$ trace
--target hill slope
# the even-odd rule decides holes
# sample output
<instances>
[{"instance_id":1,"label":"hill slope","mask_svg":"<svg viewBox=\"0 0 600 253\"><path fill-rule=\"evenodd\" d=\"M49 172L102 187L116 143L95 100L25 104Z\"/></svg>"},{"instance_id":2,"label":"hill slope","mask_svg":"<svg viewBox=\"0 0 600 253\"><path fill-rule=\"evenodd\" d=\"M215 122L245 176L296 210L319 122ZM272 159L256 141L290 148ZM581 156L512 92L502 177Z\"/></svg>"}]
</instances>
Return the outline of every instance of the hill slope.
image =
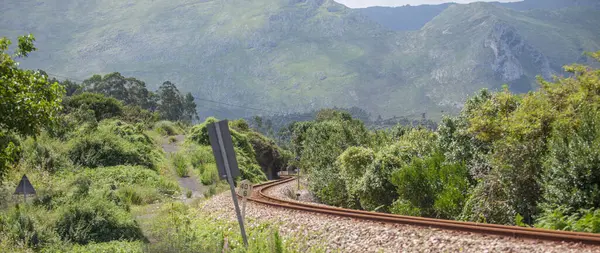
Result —
<instances>
[{"instance_id":1,"label":"hill slope","mask_svg":"<svg viewBox=\"0 0 600 253\"><path fill-rule=\"evenodd\" d=\"M388 29L399 31L413 31L418 30L454 3L444 3L435 5L428 5L389 7L376 6L372 7L356 9L360 13L372 19ZM555 10L563 8L576 7L583 7L600 9L600 2L595 0L525 0L518 2L501 3L499 2L492 2L490 3L518 11L539 10Z\"/></svg>"},{"instance_id":2,"label":"hill slope","mask_svg":"<svg viewBox=\"0 0 600 253\"><path fill-rule=\"evenodd\" d=\"M556 11L518 12L488 4L453 5L417 32L395 32L387 30L357 11L328 0L187 1L175 3L165 0L126 2L111 0L81 3L73 0L39 3L31 0L16 2L4 0L5 9L0 17L0 34L13 37L30 31L38 37L39 50L23 63L24 67L46 69L49 73L83 79L94 73L120 72L126 76L135 76L155 87L164 80L169 80L198 97L280 112L305 111L327 106L351 107L358 106L375 115L419 115L426 111L435 117L442 111L457 111L464 97L483 87L497 88L501 83L510 83L514 90L528 90L535 75L560 71L559 66L578 60L583 50L591 51L599 49L600 28L594 25L600 21L596 11L583 9L569 9ZM226 109L198 100L200 115L215 114L219 116L247 116L255 111Z\"/></svg>"}]
</instances>

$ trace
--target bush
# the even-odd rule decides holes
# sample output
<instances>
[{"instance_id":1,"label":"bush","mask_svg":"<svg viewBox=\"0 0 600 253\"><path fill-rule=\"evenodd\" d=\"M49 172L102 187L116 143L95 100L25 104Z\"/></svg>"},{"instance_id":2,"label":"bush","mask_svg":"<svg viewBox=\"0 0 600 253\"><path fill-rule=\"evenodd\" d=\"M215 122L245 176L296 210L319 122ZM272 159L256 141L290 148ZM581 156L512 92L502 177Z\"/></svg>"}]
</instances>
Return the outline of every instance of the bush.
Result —
<instances>
[{"instance_id":1,"label":"bush","mask_svg":"<svg viewBox=\"0 0 600 253\"><path fill-rule=\"evenodd\" d=\"M256 160L256 154L249 139L248 135L237 132L236 130L230 129L235 152L236 152L236 156L241 173L242 179L247 179L255 183L266 180L267 179L264 173L260 168ZM199 145L206 146L210 145L208 134L207 125L218 121L216 119L210 116L205 122L192 127L190 133L187 137L192 142ZM193 163L198 163L194 161Z\"/></svg>"},{"instance_id":2,"label":"bush","mask_svg":"<svg viewBox=\"0 0 600 253\"><path fill-rule=\"evenodd\" d=\"M4 235L8 241L7 243L11 243L15 245L23 245L32 248L37 249L48 243L51 243L55 241L54 234L50 231L44 228L36 217L35 210L19 205L18 205L4 213L0 213L0 238Z\"/></svg>"},{"instance_id":3,"label":"bush","mask_svg":"<svg viewBox=\"0 0 600 253\"><path fill-rule=\"evenodd\" d=\"M150 196L146 197L142 193L153 195L157 194L140 189L152 189L161 193L170 195L174 194L180 189L176 182L169 181L159 175L156 171L140 166L115 166L113 167L106 167L99 169L87 169L78 172L78 176L87 178L96 185L107 188L108 187L114 185L115 188L134 187L141 190L136 192L142 195L142 199L153 199ZM145 203L149 203L148 201L144 201Z\"/></svg>"},{"instance_id":4,"label":"bush","mask_svg":"<svg viewBox=\"0 0 600 253\"><path fill-rule=\"evenodd\" d=\"M2 180L8 171L9 166L17 162L20 155L20 142L16 137L11 134L6 133L0 129L0 181Z\"/></svg>"},{"instance_id":5,"label":"bush","mask_svg":"<svg viewBox=\"0 0 600 253\"><path fill-rule=\"evenodd\" d=\"M142 108L138 106L133 106L129 105L123 107L122 119L128 122L133 123L140 123L147 127L152 126L158 119L158 113L149 111Z\"/></svg>"},{"instance_id":6,"label":"bush","mask_svg":"<svg viewBox=\"0 0 600 253\"><path fill-rule=\"evenodd\" d=\"M172 156L172 162L176 172L179 177L188 177L189 175L189 171L187 161L183 155L178 152L179 153L174 153Z\"/></svg>"},{"instance_id":7,"label":"bush","mask_svg":"<svg viewBox=\"0 0 600 253\"><path fill-rule=\"evenodd\" d=\"M255 157L258 163L263 170L264 171L271 171L272 175L269 176L275 176L277 171L281 170L284 168L286 168L289 157L285 156L283 151L276 145L274 141L263 136L258 133L254 132L248 132L247 135L248 139L251 144L254 151L256 155Z\"/></svg>"},{"instance_id":8,"label":"bush","mask_svg":"<svg viewBox=\"0 0 600 253\"><path fill-rule=\"evenodd\" d=\"M339 173L335 167L327 167L312 171L309 175L309 188L314 195L321 203L344 207L355 207L355 204L353 200L349 198L348 193L343 189L346 189L345 181L339 176Z\"/></svg>"},{"instance_id":9,"label":"bush","mask_svg":"<svg viewBox=\"0 0 600 253\"><path fill-rule=\"evenodd\" d=\"M367 166L363 176L358 182L358 187L357 192L360 205L364 210L373 210L377 208L382 211L388 211L389 207L398 196L395 186L391 183L390 179L393 171L399 169L403 162L394 153L398 147L392 146L382 150L375 155L375 159L371 164ZM363 157L367 159L369 157Z\"/></svg>"},{"instance_id":10,"label":"bush","mask_svg":"<svg viewBox=\"0 0 600 253\"><path fill-rule=\"evenodd\" d=\"M159 133L164 136L168 136L177 135L181 133L181 129L174 123L170 121L159 121L154 125L154 129Z\"/></svg>"},{"instance_id":11,"label":"bush","mask_svg":"<svg viewBox=\"0 0 600 253\"><path fill-rule=\"evenodd\" d=\"M27 168L33 168L52 172L69 167L72 165L69 159L63 154L66 153L62 144L47 137L44 133L35 140L33 138L29 138L22 143L22 158Z\"/></svg>"},{"instance_id":12,"label":"bush","mask_svg":"<svg viewBox=\"0 0 600 253\"><path fill-rule=\"evenodd\" d=\"M340 155L337 159L335 164L339 169L341 177L345 182L346 188L350 196L356 197L360 189L361 183L360 183L366 171L368 166L370 166L374 159L374 154L372 150L368 148L358 147L350 147Z\"/></svg>"},{"instance_id":13,"label":"bush","mask_svg":"<svg viewBox=\"0 0 600 253\"><path fill-rule=\"evenodd\" d=\"M405 200L410 203L410 206L420 209L421 215L430 217L443 218L453 218L457 217L462 209L469 186L467 179L468 172L465 166L458 164L448 164L444 163L445 159L443 155L438 153L430 157L423 159L413 159L410 164L393 173L392 178L393 184L397 187L397 191L400 199Z\"/></svg>"},{"instance_id":14,"label":"bush","mask_svg":"<svg viewBox=\"0 0 600 253\"><path fill-rule=\"evenodd\" d=\"M204 197L207 198L214 196L216 193L216 186L212 185L211 185L208 190L204 193Z\"/></svg>"},{"instance_id":15,"label":"bush","mask_svg":"<svg viewBox=\"0 0 600 253\"><path fill-rule=\"evenodd\" d=\"M250 128L247 122L243 119L238 119L229 122L229 127L237 131L242 132L247 132L251 129Z\"/></svg>"},{"instance_id":16,"label":"bush","mask_svg":"<svg viewBox=\"0 0 600 253\"><path fill-rule=\"evenodd\" d=\"M600 233L600 209L581 209L576 212L571 211L571 209L563 206L553 209L547 209L537 220L536 227L548 229L595 233Z\"/></svg>"},{"instance_id":17,"label":"bush","mask_svg":"<svg viewBox=\"0 0 600 253\"><path fill-rule=\"evenodd\" d=\"M148 149L144 149L143 146L135 145L112 133L101 132L97 132L91 135L79 137L72 140L70 145L71 147L68 153L69 157L74 163L91 168L120 165L141 165L150 168L155 168L152 154Z\"/></svg>"},{"instance_id":18,"label":"bush","mask_svg":"<svg viewBox=\"0 0 600 253\"><path fill-rule=\"evenodd\" d=\"M93 110L97 121L100 121L104 119L120 116L123 114L123 107L122 102L114 98L106 97L102 94L85 92L81 94L66 98L63 103L67 112L72 112L82 107Z\"/></svg>"},{"instance_id":19,"label":"bush","mask_svg":"<svg viewBox=\"0 0 600 253\"><path fill-rule=\"evenodd\" d=\"M116 240L143 240L145 239L138 225L135 220L131 218L129 213L112 203L105 200L95 199L86 199L86 200L71 204L64 209L56 225L56 230L62 239L81 244L86 244L92 242L106 242Z\"/></svg>"},{"instance_id":20,"label":"bush","mask_svg":"<svg viewBox=\"0 0 600 253\"><path fill-rule=\"evenodd\" d=\"M600 114L600 112L585 106L579 120L580 124L575 128L571 127L569 122L567 126L560 126L553 133L549 143L549 150L548 159L544 167L543 179L547 183L543 185L544 189L545 204L552 206L568 206L575 210L583 208L600 208L600 156Z\"/></svg>"},{"instance_id":21,"label":"bush","mask_svg":"<svg viewBox=\"0 0 600 253\"><path fill-rule=\"evenodd\" d=\"M205 164L204 167L202 174L200 176L200 180L202 184L206 185L210 185L217 182L219 178L217 169L216 164Z\"/></svg>"},{"instance_id":22,"label":"bush","mask_svg":"<svg viewBox=\"0 0 600 253\"><path fill-rule=\"evenodd\" d=\"M190 162L195 169L199 169L201 174L202 173L206 165L210 163L215 163L214 157L211 146L200 146L195 144L191 144L186 153L190 160Z\"/></svg>"}]
</instances>

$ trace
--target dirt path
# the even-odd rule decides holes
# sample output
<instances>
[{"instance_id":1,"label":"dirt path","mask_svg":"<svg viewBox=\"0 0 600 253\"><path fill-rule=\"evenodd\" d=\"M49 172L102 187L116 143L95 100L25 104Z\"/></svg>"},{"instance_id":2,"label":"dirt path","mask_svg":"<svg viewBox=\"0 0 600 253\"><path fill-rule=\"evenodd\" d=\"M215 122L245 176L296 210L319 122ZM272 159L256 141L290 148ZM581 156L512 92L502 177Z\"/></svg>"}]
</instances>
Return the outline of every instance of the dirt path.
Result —
<instances>
[{"instance_id":1,"label":"dirt path","mask_svg":"<svg viewBox=\"0 0 600 253\"><path fill-rule=\"evenodd\" d=\"M204 197L204 193L210 188L201 184L195 175L190 175L192 176L183 178L178 177L177 181L179 185L183 190L177 201L181 201L187 205L191 204L196 199ZM161 206L167 202L162 202L138 207L135 212L136 220L142 224L143 229L149 229L149 225L156 216ZM177 135L172 137L177 141L173 142L169 141L170 137L163 138L160 143L167 157L180 150L180 146L185 140L185 135ZM147 238L151 244L156 243L156 239L148 236ZM192 196L188 199L187 195L188 190L192 192Z\"/></svg>"},{"instance_id":2,"label":"dirt path","mask_svg":"<svg viewBox=\"0 0 600 253\"><path fill-rule=\"evenodd\" d=\"M202 198L204 193L210 188L201 184L200 185L198 178L193 174L188 177L181 178L181 177L177 179L178 183L183 190L182 195L179 196L179 199L188 204L195 199ZM170 142L169 140L171 137L164 138L161 145L163 149L169 157L173 153L180 151L180 146L185 140L185 135L174 135L176 142ZM188 190L192 192L192 196L188 199L187 195Z\"/></svg>"}]
</instances>

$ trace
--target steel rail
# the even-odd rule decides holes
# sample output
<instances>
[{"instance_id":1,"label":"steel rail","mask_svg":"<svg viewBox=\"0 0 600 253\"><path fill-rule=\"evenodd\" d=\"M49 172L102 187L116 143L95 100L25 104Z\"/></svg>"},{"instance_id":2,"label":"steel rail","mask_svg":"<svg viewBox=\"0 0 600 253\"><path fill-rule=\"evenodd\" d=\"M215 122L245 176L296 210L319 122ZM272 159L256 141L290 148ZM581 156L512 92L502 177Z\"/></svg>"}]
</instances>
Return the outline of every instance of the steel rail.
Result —
<instances>
[{"instance_id":1,"label":"steel rail","mask_svg":"<svg viewBox=\"0 0 600 253\"><path fill-rule=\"evenodd\" d=\"M293 177L284 177L280 180L277 180L255 185L252 196L247 199L259 203L284 208L331 215L389 223L413 225L468 232L484 234L490 234L522 238L535 239L551 241L561 241L600 245L600 234L554 230L492 224L459 221L429 218L408 216L366 211L319 205L296 201L283 199L271 196L264 192L270 188L296 179Z\"/></svg>"}]
</instances>

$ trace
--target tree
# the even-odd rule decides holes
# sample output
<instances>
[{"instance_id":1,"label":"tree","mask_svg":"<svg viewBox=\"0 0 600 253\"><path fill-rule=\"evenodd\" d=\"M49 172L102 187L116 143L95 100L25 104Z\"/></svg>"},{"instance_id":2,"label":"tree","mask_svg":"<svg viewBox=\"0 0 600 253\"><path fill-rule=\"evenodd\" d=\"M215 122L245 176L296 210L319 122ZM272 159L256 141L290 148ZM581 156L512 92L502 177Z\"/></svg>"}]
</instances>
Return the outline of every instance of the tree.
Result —
<instances>
[{"instance_id":1,"label":"tree","mask_svg":"<svg viewBox=\"0 0 600 253\"><path fill-rule=\"evenodd\" d=\"M194 103L194 98L192 94L191 93L187 93L183 102L184 115L183 116L184 121L190 122L190 123L195 120L199 120L199 119L196 108L197 106L195 102Z\"/></svg>"},{"instance_id":2,"label":"tree","mask_svg":"<svg viewBox=\"0 0 600 253\"><path fill-rule=\"evenodd\" d=\"M159 88L158 95L160 99L160 103L158 107L159 113L161 118L166 120L175 121L179 120L183 115L184 111L184 107L183 100L179 91L175 85L169 81L165 81Z\"/></svg>"},{"instance_id":3,"label":"tree","mask_svg":"<svg viewBox=\"0 0 600 253\"><path fill-rule=\"evenodd\" d=\"M81 94L71 97L65 100L65 107L68 112L72 112L80 108L90 109L93 110L97 121L123 115L123 107L122 103L114 98L106 97L102 94L85 92Z\"/></svg>"},{"instance_id":4,"label":"tree","mask_svg":"<svg viewBox=\"0 0 600 253\"><path fill-rule=\"evenodd\" d=\"M10 137L10 132L25 136L34 136L39 133L42 127L54 125L56 115L61 111L61 98L65 92L63 87L55 82L50 83L47 78L38 71L21 70L14 58L27 57L29 53L36 50L33 43L35 39L32 34L18 37L18 46L12 57L7 51L11 41L4 37L0 39L0 162L0 179L4 174L8 165L15 160L16 149L14 138Z\"/></svg>"},{"instance_id":5,"label":"tree","mask_svg":"<svg viewBox=\"0 0 600 253\"><path fill-rule=\"evenodd\" d=\"M36 40L32 34L25 36L19 36L18 46L13 57L6 53L11 41L5 38L0 38L0 116L0 128L3 131L13 131L22 135L36 135L42 127L51 124L61 109L61 98L64 93L64 88L57 83L49 83L47 78L37 71L23 70L18 68L18 63L13 59L17 57L27 57L29 53L36 50L33 43Z\"/></svg>"},{"instance_id":6,"label":"tree","mask_svg":"<svg viewBox=\"0 0 600 253\"><path fill-rule=\"evenodd\" d=\"M95 75L83 81L83 86L85 87L85 91L102 94L108 97L111 97L121 101L126 105L138 106L144 109L152 111L156 110L157 106L155 96L152 92L147 89L145 82L132 77L127 78L117 72L113 72L104 76Z\"/></svg>"}]
</instances>

